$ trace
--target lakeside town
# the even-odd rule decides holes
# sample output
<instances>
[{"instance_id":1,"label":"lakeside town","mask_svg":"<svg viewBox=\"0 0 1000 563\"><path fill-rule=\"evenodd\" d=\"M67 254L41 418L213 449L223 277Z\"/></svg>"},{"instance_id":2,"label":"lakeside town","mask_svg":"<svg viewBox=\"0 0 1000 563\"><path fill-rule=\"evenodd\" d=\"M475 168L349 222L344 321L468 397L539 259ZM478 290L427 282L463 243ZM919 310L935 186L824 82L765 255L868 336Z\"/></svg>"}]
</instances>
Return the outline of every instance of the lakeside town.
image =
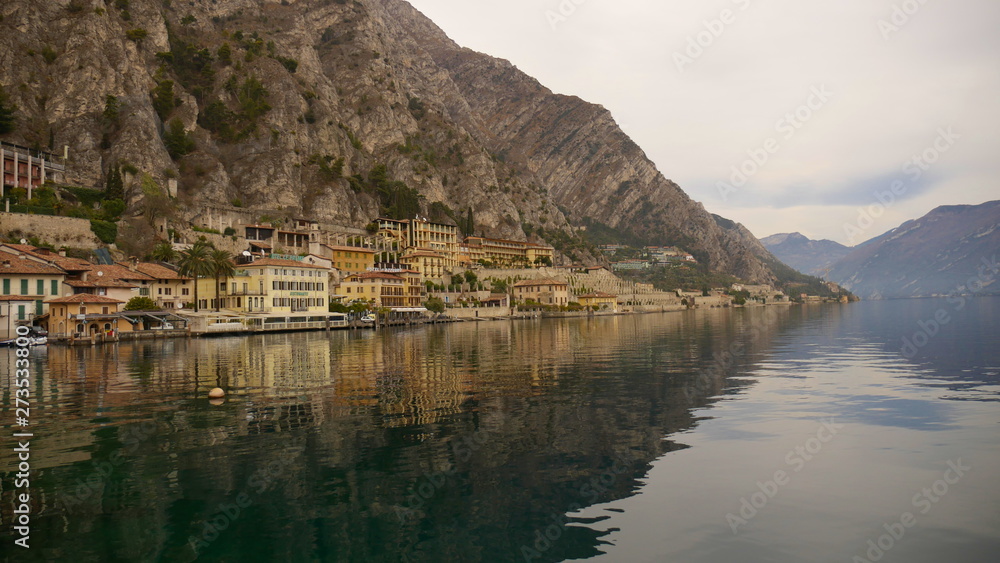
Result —
<instances>
[{"instance_id":1,"label":"lakeside town","mask_svg":"<svg viewBox=\"0 0 1000 563\"><path fill-rule=\"evenodd\" d=\"M554 247L541 241L520 241L464 235L458 226L418 216L409 219L375 218L363 229L324 224L308 219L276 219L256 217L242 209L209 207L184 229L160 217L150 221L162 237L144 260L128 256L113 244L98 244L100 221L50 214L37 204L53 200L52 210L66 201L53 193L73 194L100 212L116 209L108 219L120 218L125 209L108 193L120 171L112 171L106 189L60 187L50 181L64 171L57 157L5 143L1 154L5 166L1 235L12 241L0 243L0 342L14 338L18 326L26 325L53 342L92 344L127 339L271 331L311 330L444 321L676 311L690 308L789 303L790 298L770 285L732 284L728 287L679 288L669 292L615 275L663 264L696 263L694 256L677 246L649 246L639 249L623 245L601 245L609 266L569 265ZM70 239L85 242L76 246L61 244ZM28 203L11 207L11 200ZM821 299L802 295L803 301Z\"/></svg>"}]
</instances>

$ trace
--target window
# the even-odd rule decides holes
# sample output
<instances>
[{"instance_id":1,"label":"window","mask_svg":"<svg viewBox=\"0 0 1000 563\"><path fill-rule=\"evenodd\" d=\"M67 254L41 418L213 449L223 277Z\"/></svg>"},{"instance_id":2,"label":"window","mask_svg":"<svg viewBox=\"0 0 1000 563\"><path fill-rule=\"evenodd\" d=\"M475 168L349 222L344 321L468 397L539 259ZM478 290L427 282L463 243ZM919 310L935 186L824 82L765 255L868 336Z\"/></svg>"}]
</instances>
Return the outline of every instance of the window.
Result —
<instances>
[{"instance_id":1,"label":"window","mask_svg":"<svg viewBox=\"0 0 1000 563\"><path fill-rule=\"evenodd\" d=\"M9 279L3 279L3 294L6 295L10 295L11 291L11 280Z\"/></svg>"},{"instance_id":2,"label":"window","mask_svg":"<svg viewBox=\"0 0 1000 563\"><path fill-rule=\"evenodd\" d=\"M39 295L45 295L44 280L38 279L36 285L37 290L36 294Z\"/></svg>"},{"instance_id":3,"label":"window","mask_svg":"<svg viewBox=\"0 0 1000 563\"><path fill-rule=\"evenodd\" d=\"M107 306L103 306L105 307L102 307L102 314L106 314L105 315L109 314L109 309Z\"/></svg>"},{"instance_id":4,"label":"window","mask_svg":"<svg viewBox=\"0 0 1000 563\"><path fill-rule=\"evenodd\" d=\"M79 314L83 315L87 313L87 309L86 306L82 305L80 305L79 312Z\"/></svg>"},{"instance_id":5,"label":"window","mask_svg":"<svg viewBox=\"0 0 1000 563\"><path fill-rule=\"evenodd\" d=\"M150 289L147 287L143 287L139 289L139 295L142 296L148 297L150 294Z\"/></svg>"},{"instance_id":6,"label":"window","mask_svg":"<svg viewBox=\"0 0 1000 563\"><path fill-rule=\"evenodd\" d=\"M164 289L164 294L168 296L172 295L172 288L168 288L170 287Z\"/></svg>"},{"instance_id":7,"label":"window","mask_svg":"<svg viewBox=\"0 0 1000 563\"><path fill-rule=\"evenodd\" d=\"M164 294L163 293L163 288L158 288L157 294L160 295Z\"/></svg>"},{"instance_id":8,"label":"window","mask_svg":"<svg viewBox=\"0 0 1000 563\"><path fill-rule=\"evenodd\" d=\"M27 279L22 279L21 282L21 295L27 295L29 292L29 283Z\"/></svg>"},{"instance_id":9,"label":"window","mask_svg":"<svg viewBox=\"0 0 1000 563\"><path fill-rule=\"evenodd\" d=\"M189 288L181 288L182 294L184 296L190 295L189 294Z\"/></svg>"}]
</instances>

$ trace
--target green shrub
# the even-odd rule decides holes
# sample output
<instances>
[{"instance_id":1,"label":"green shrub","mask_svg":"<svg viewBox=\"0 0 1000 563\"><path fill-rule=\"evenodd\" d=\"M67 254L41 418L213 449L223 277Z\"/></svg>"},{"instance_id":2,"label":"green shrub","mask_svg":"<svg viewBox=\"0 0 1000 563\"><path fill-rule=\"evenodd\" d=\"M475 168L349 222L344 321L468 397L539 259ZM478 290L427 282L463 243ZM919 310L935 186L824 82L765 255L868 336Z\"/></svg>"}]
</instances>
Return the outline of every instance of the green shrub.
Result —
<instances>
[{"instance_id":1,"label":"green shrub","mask_svg":"<svg viewBox=\"0 0 1000 563\"><path fill-rule=\"evenodd\" d=\"M126 38L132 41L136 42L140 42L148 36L148 32L144 29L140 28L137 28L126 31Z\"/></svg>"},{"instance_id":2,"label":"green shrub","mask_svg":"<svg viewBox=\"0 0 1000 563\"><path fill-rule=\"evenodd\" d=\"M58 56L58 54L51 46L47 45L41 49L41 54L45 62L50 65L54 63Z\"/></svg>"},{"instance_id":3,"label":"green shrub","mask_svg":"<svg viewBox=\"0 0 1000 563\"><path fill-rule=\"evenodd\" d=\"M128 301L124 307L124 311L146 311L161 310L156 304L154 300L149 297L141 296L135 296Z\"/></svg>"},{"instance_id":4,"label":"green shrub","mask_svg":"<svg viewBox=\"0 0 1000 563\"><path fill-rule=\"evenodd\" d=\"M90 220L90 226L92 231L98 238L100 240L106 244L113 244L117 237L117 225L111 222L100 220Z\"/></svg>"},{"instance_id":5,"label":"green shrub","mask_svg":"<svg viewBox=\"0 0 1000 563\"><path fill-rule=\"evenodd\" d=\"M104 218L108 221L115 221L119 219L124 212L126 208L124 201L117 199L113 199L105 202L102 207Z\"/></svg>"}]
</instances>

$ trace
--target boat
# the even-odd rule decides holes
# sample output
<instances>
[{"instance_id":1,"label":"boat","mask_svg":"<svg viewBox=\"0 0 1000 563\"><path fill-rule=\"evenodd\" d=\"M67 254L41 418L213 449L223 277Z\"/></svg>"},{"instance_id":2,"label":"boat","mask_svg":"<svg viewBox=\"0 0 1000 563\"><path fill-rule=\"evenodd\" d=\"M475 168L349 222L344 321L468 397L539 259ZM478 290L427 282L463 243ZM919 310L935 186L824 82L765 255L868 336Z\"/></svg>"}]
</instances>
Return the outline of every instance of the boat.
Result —
<instances>
[{"instance_id":1,"label":"boat","mask_svg":"<svg viewBox=\"0 0 1000 563\"><path fill-rule=\"evenodd\" d=\"M47 336L29 336L27 337L22 337L27 339L27 346L30 347L47 345ZM18 339L9 339L11 340L0 341L0 347L16 347L18 344Z\"/></svg>"}]
</instances>

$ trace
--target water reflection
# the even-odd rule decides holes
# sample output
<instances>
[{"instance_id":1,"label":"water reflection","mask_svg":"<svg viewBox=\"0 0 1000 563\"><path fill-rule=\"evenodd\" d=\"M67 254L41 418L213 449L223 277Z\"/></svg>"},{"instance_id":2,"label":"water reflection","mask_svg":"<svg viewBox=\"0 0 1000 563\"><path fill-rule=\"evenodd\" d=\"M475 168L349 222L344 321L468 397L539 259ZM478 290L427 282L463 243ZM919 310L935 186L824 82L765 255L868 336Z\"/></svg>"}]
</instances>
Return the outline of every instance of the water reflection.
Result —
<instances>
[{"instance_id":1,"label":"water reflection","mask_svg":"<svg viewBox=\"0 0 1000 563\"><path fill-rule=\"evenodd\" d=\"M52 347L32 359L37 406L33 449L34 535L41 539L30 555L38 559L70 558L81 561L127 560L310 561L553 561L600 554L611 532L598 525L605 516L584 515L576 510L639 492L654 461L686 447L686 434L713 415L713 404L742 397L771 366L776 376L794 378L799 370L823 369L842 349L865 344L850 307L776 308L551 321L492 322L381 331L262 335L255 337L122 343L113 348ZM217 386L227 389L226 403L210 406L206 391ZM2 516L9 518L9 487L5 481ZM730 431L733 438L760 439L751 432ZM0 371L12 365L2 352ZM784 354L780 366L770 365L776 354Z\"/></svg>"}]
</instances>

